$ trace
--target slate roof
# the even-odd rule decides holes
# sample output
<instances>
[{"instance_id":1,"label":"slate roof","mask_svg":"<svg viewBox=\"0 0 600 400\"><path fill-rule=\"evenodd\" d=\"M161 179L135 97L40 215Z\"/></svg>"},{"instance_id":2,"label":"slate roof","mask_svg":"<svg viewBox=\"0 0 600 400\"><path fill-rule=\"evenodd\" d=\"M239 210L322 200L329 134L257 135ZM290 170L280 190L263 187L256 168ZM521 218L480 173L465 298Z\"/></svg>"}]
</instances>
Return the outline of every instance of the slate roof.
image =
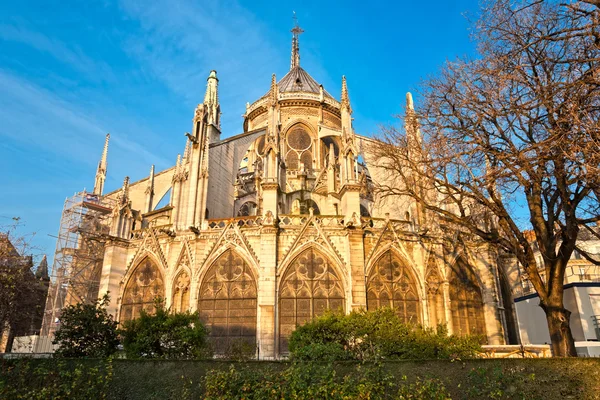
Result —
<instances>
[{"instance_id":1,"label":"slate roof","mask_svg":"<svg viewBox=\"0 0 600 400\"><path fill-rule=\"evenodd\" d=\"M289 71L278 83L278 88L281 93L290 92L307 92L319 94L320 92L320 84L315 81L304 69L299 66L296 66ZM324 91L324 96L334 99L325 89ZM263 97L269 96L269 92L267 92Z\"/></svg>"}]
</instances>

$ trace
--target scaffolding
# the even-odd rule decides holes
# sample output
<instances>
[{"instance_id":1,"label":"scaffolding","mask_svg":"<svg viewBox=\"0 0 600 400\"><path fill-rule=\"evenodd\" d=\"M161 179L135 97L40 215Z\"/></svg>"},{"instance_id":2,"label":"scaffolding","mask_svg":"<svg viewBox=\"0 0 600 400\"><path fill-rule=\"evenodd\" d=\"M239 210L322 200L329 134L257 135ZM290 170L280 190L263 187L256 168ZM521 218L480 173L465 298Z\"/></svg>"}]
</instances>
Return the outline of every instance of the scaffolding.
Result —
<instances>
[{"instance_id":1,"label":"scaffolding","mask_svg":"<svg viewBox=\"0 0 600 400\"><path fill-rule=\"evenodd\" d=\"M111 215L115 200L83 191L65 200L56 245L51 275L51 281L45 308L41 332L41 336L53 337L59 325L61 311L64 307L78 303L93 303L98 297L104 252L104 243L110 231Z\"/></svg>"}]
</instances>

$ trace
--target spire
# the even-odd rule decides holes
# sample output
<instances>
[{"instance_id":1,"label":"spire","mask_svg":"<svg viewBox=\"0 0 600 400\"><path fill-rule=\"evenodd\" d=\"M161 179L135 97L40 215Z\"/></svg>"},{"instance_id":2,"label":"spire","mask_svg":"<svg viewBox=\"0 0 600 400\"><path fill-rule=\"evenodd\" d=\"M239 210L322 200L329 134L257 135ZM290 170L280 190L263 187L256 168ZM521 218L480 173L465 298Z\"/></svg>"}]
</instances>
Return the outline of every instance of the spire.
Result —
<instances>
[{"instance_id":1,"label":"spire","mask_svg":"<svg viewBox=\"0 0 600 400\"><path fill-rule=\"evenodd\" d=\"M272 73L272 77L269 95L270 96L271 104L274 105L277 103L277 94L278 96L277 90L277 86L276 75Z\"/></svg>"},{"instance_id":2,"label":"spire","mask_svg":"<svg viewBox=\"0 0 600 400\"><path fill-rule=\"evenodd\" d=\"M420 146L422 141L421 134L419 127L418 119L414 108L414 104L411 92L407 92L406 97L406 106L405 127L406 131L410 138L414 143L414 145Z\"/></svg>"},{"instance_id":3,"label":"spire","mask_svg":"<svg viewBox=\"0 0 600 400\"><path fill-rule=\"evenodd\" d=\"M413 111L414 113L414 105L412 95L410 92L407 92L406 95L406 104L407 110Z\"/></svg>"},{"instance_id":4,"label":"spire","mask_svg":"<svg viewBox=\"0 0 600 400\"><path fill-rule=\"evenodd\" d=\"M148 181L146 190L146 194L154 194L154 177L155 167L156 166L152 165L150 171L150 173Z\"/></svg>"},{"instance_id":5,"label":"spire","mask_svg":"<svg viewBox=\"0 0 600 400\"><path fill-rule=\"evenodd\" d=\"M108 145L110 137L110 133L107 133L103 150L98 166L96 175L93 193L98 195L102 195L103 191L104 183L106 178L107 164L107 159Z\"/></svg>"},{"instance_id":6,"label":"spire","mask_svg":"<svg viewBox=\"0 0 600 400\"><path fill-rule=\"evenodd\" d=\"M207 79L207 86L205 94L204 103L207 105L218 104L218 79L216 75L216 70L211 70L208 78Z\"/></svg>"},{"instance_id":7,"label":"spire","mask_svg":"<svg viewBox=\"0 0 600 400\"><path fill-rule=\"evenodd\" d=\"M220 129L220 107L218 95L218 83L217 72L214 70L212 70L209 75L207 79L207 86L203 103L206 107L207 112L208 114L207 123L211 124Z\"/></svg>"},{"instance_id":8,"label":"spire","mask_svg":"<svg viewBox=\"0 0 600 400\"><path fill-rule=\"evenodd\" d=\"M189 137L186 141L186 144L184 149L183 158L183 163L185 163L187 162L190 155L190 143Z\"/></svg>"},{"instance_id":9,"label":"spire","mask_svg":"<svg viewBox=\"0 0 600 400\"><path fill-rule=\"evenodd\" d=\"M35 277L38 279L49 279L48 268L47 256L45 254L36 270Z\"/></svg>"},{"instance_id":10,"label":"spire","mask_svg":"<svg viewBox=\"0 0 600 400\"><path fill-rule=\"evenodd\" d=\"M293 17L295 25L291 31L293 35L292 40L292 44L291 61L290 70L300 66L299 42L299 35L304 32L299 26L295 11Z\"/></svg>"},{"instance_id":11,"label":"spire","mask_svg":"<svg viewBox=\"0 0 600 400\"><path fill-rule=\"evenodd\" d=\"M347 86L346 79L344 75L342 78L342 86L341 101L342 107L346 107L350 110L350 103Z\"/></svg>"},{"instance_id":12,"label":"spire","mask_svg":"<svg viewBox=\"0 0 600 400\"><path fill-rule=\"evenodd\" d=\"M118 202L117 200L118 205L122 206L128 203L129 199L129 183L130 179L128 175L124 179L123 185L120 193L117 197Z\"/></svg>"}]
</instances>

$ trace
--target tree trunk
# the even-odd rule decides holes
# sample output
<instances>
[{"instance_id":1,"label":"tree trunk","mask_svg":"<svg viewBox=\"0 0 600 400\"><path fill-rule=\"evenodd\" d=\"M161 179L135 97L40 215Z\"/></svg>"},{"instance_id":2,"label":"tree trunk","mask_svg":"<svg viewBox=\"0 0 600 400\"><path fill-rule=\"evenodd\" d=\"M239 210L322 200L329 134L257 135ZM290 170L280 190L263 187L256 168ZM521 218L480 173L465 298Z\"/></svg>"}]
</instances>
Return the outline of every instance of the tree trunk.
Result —
<instances>
[{"instance_id":1,"label":"tree trunk","mask_svg":"<svg viewBox=\"0 0 600 400\"><path fill-rule=\"evenodd\" d=\"M558 357L577 357L575 345L570 326L570 318L571 312L566 309L561 305L557 306L552 306L540 304L546 315L547 322L551 339L551 348L553 356Z\"/></svg>"}]
</instances>

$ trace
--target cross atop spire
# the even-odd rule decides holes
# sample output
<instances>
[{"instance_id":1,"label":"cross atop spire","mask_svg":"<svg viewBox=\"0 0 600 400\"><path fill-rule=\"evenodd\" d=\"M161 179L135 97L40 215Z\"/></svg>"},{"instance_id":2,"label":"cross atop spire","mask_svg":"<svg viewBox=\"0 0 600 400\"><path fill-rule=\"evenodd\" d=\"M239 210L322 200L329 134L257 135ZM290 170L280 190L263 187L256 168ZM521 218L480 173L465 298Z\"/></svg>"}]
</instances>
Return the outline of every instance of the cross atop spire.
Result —
<instances>
[{"instance_id":1,"label":"cross atop spire","mask_svg":"<svg viewBox=\"0 0 600 400\"><path fill-rule=\"evenodd\" d=\"M295 11L294 12L293 18L294 20L294 26L291 31L293 35L292 40L292 48L291 61L290 70L294 69L295 67L299 67L300 63L299 44L299 35L305 31L300 28Z\"/></svg>"}]
</instances>

